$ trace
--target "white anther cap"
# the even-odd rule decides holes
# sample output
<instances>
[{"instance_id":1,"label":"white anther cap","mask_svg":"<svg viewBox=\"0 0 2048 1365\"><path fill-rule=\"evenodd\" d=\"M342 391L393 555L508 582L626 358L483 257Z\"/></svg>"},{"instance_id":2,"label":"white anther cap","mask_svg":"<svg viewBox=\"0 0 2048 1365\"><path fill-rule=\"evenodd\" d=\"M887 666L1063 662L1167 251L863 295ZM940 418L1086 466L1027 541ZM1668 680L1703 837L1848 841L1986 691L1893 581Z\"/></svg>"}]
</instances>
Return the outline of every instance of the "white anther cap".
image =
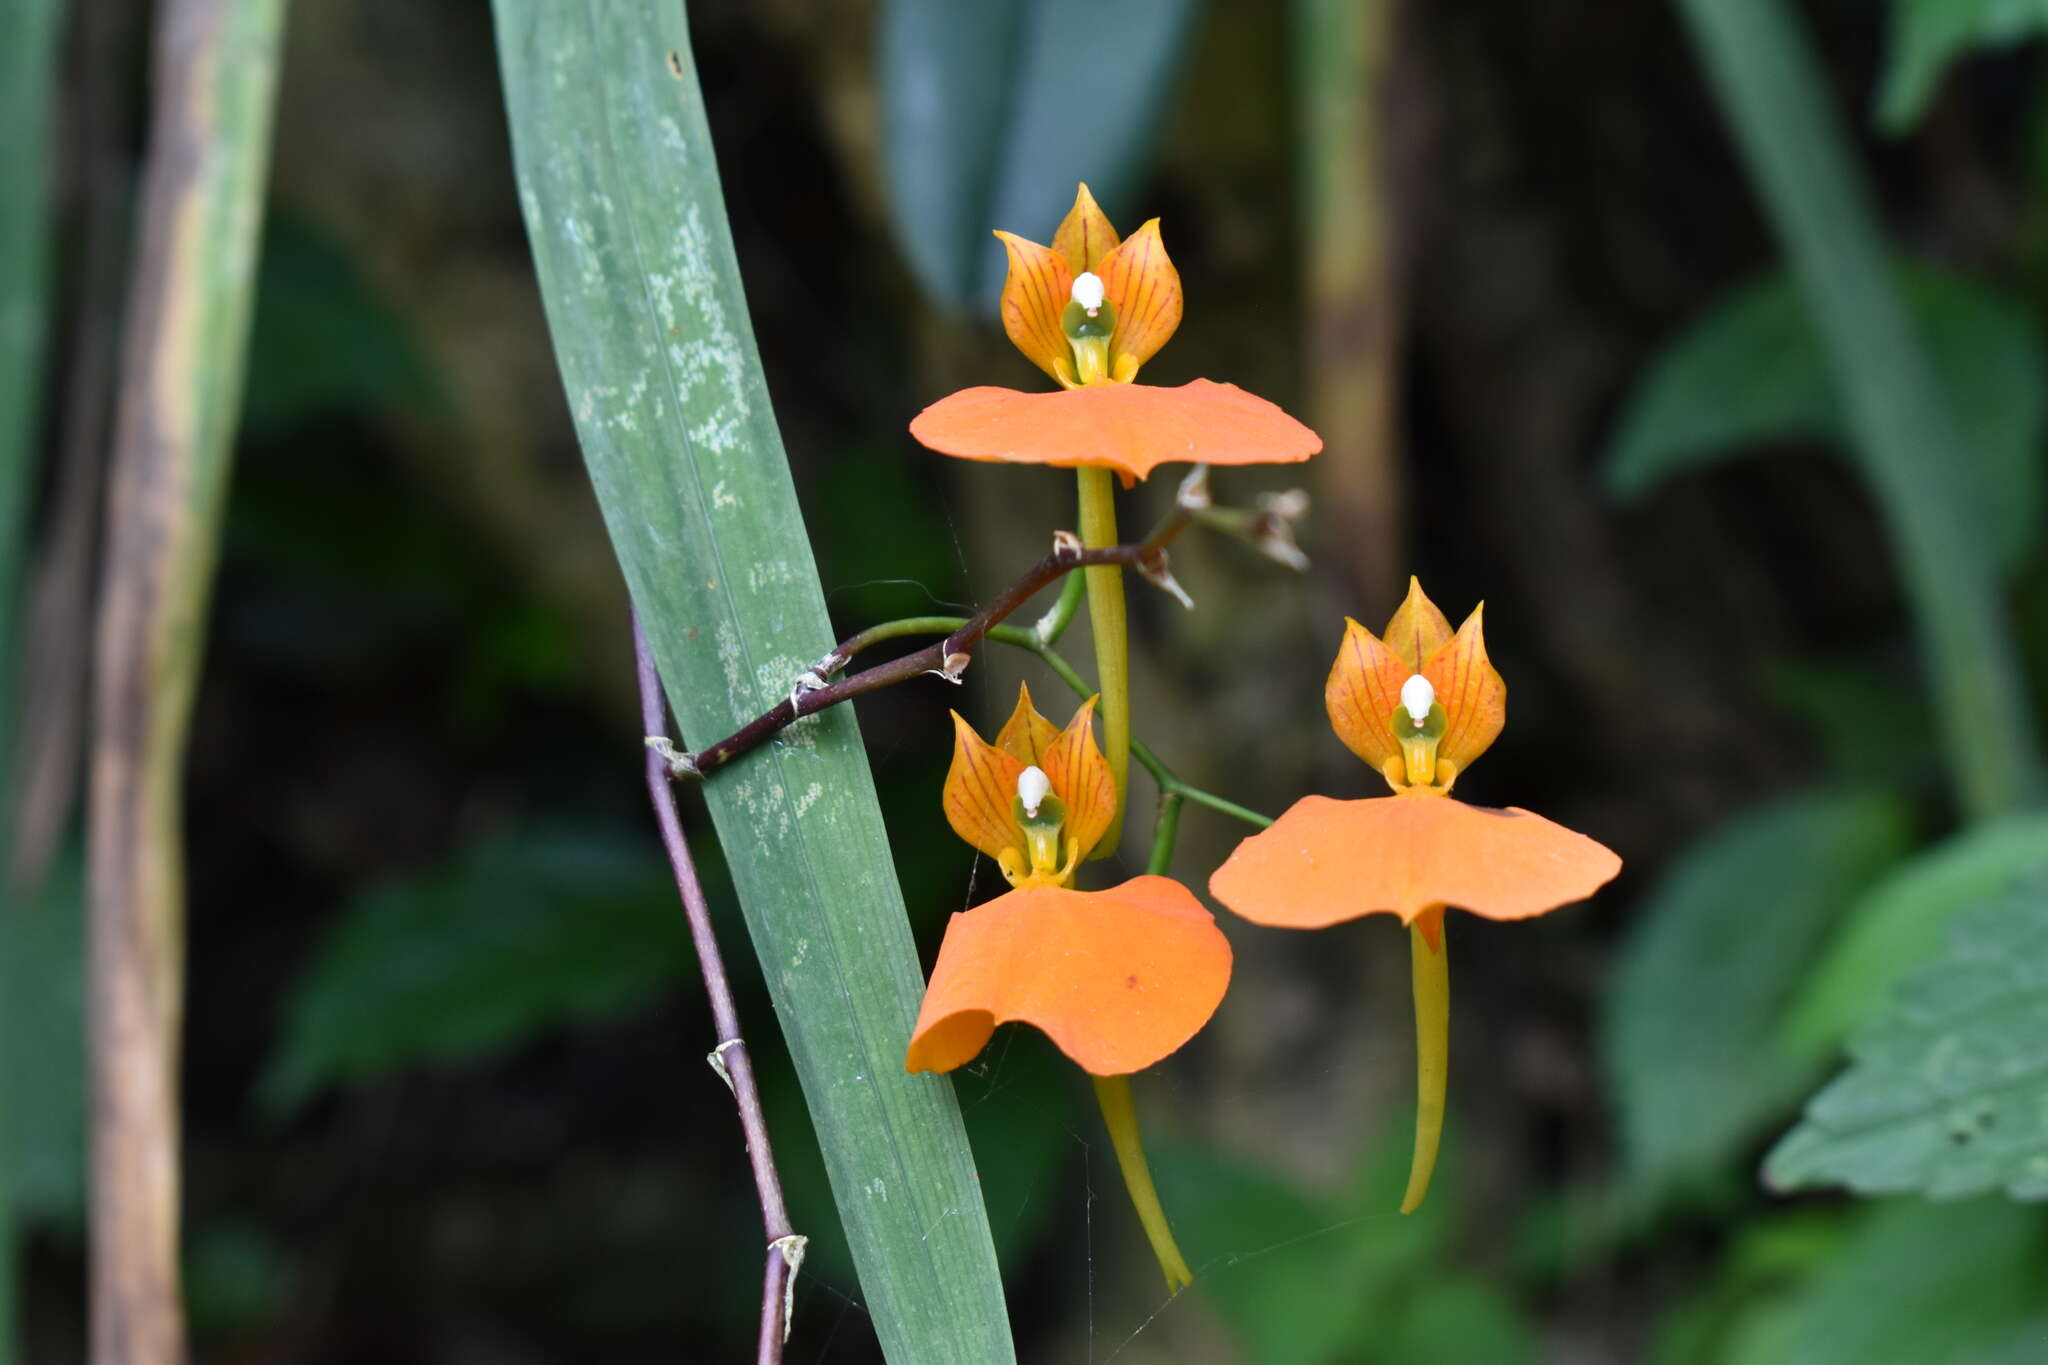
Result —
<instances>
[{"instance_id":1,"label":"white anther cap","mask_svg":"<svg viewBox=\"0 0 2048 1365\"><path fill-rule=\"evenodd\" d=\"M1042 803L1051 790L1051 783L1046 773L1036 766L1028 766L1020 773L1017 785L1017 794L1027 816L1035 817Z\"/></svg>"},{"instance_id":2,"label":"white anther cap","mask_svg":"<svg viewBox=\"0 0 2048 1365\"><path fill-rule=\"evenodd\" d=\"M1105 287L1099 276L1092 272L1083 272L1073 280L1071 291L1072 300L1081 305L1090 316L1094 316L1102 306L1105 298Z\"/></svg>"},{"instance_id":3,"label":"white anther cap","mask_svg":"<svg viewBox=\"0 0 2048 1365\"><path fill-rule=\"evenodd\" d=\"M1435 691L1428 679L1418 673L1409 677L1401 688L1400 704L1408 713L1413 723L1419 728L1427 721L1431 708L1435 701Z\"/></svg>"}]
</instances>

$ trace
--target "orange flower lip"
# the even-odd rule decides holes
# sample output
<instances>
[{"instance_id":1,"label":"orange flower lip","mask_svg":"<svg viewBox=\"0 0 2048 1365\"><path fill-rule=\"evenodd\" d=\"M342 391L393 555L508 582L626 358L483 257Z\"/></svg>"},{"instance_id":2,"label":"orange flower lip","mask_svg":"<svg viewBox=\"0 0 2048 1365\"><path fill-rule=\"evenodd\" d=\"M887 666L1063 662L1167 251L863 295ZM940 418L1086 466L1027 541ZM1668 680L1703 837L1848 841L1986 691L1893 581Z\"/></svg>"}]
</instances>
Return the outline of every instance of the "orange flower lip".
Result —
<instances>
[{"instance_id":1,"label":"orange flower lip","mask_svg":"<svg viewBox=\"0 0 2048 1365\"><path fill-rule=\"evenodd\" d=\"M906 1054L906 1071L947 1072L979 1055L999 1023L1024 1022L1040 1029L1072 1060L1094 1076L1122 1075L1149 1067L1181 1047L1207 1022L1223 998L1231 974L1232 950L1210 914L1185 887L1166 877L1145 875L1104 891L1084 892L1030 884L951 918Z\"/></svg>"},{"instance_id":2,"label":"orange flower lip","mask_svg":"<svg viewBox=\"0 0 2048 1365\"><path fill-rule=\"evenodd\" d=\"M1419 791L1409 794L1346 801L1311 795L1296 803L1269 828L1243 841L1209 881L1210 893L1246 920L1274 927L1316 929L1372 913L1394 913L1410 924L1432 906L1449 904L1498 921L1528 918L1586 898L1619 873L1620 858L1599 843L1522 808L1490 809Z\"/></svg>"},{"instance_id":3,"label":"orange flower lip","mask_svg":"<svg viewBox=\"0 0 2048 1365\"><path fill-rule=\"evenodd\" d=\"M1302 462L1322 450L1321 437L1277 406L1230 384L1199 379L1178 388L1133 384L1106 384L1032 393L990 386L965 389L928 406L910 425L911 434L926 447L958 458L1067 467L1107 467L1118 471L1127 487L1163 464L1178 462L1235 465Z\"/></svg>"}]
</instances>

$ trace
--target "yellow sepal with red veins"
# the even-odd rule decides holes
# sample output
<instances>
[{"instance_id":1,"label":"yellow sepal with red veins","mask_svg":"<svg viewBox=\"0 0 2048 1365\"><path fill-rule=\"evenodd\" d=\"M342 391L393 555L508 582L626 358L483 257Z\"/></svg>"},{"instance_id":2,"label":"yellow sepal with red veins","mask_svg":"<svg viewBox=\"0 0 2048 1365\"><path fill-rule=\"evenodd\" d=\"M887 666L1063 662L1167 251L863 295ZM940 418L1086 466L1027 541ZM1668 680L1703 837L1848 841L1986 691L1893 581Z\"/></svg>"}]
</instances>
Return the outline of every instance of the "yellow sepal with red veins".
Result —
<instances>
[{"instance_id":1,"label":"yellow sepal with red veins","mask_svg":"<svg viewBox=\"0 0 2048 1365\"><path fill-rule=\"evenodd\" d=\"M1106 833L1116 813L1117 795L1113 773L1095 738L1092 725L1097 699L1092 697L1079 708L1067 726L1045 750L1040 763L1050 782L1052 791L1066 804L1066 836L1076 841L1083 857L1091 853Z\"/></svg>"},{"instance_id":2,"label":"yellow sepal with red veins","mask_svg":"<svg viewBox=\"0 0 2048 1365\"><path fill-rule=\"evenodd\" d=\"M1459 628L1455 636L1429 655L1419 672L1431 683L1438 704L1444 708L1446 727L1436 749L1439 765L1452 765L1451 779L1488 748L1504 728L1506 687L1499 673L1491 664L1484 644L1481 602Z\"/></svg>"},{"instance_id":3,"label":"yellow sepal with red veins","mask_svg":"<svg viewBox=\"0 0 2048 1365\"><path fill-rule=\"evenodd\" d=\"M997 229L1008 255L1008 270L999 307L1006 333L1022 353L1066 389L1090 383L1128 383L1179 327L1183 305L1180 279L1162 243L1157 218L1146 223L1134 236L1121 241L1084 183L1049 247ZM1093 274L1114 325L1105 350L1090 353L1097 362L1083 372L1066 328L1067 308L1085 295L1090 298L1088 318L1096 317L1094 297L1084 287Z\"/></svg>"},{"instance_id":4,"label":"yellow sepal with red veins","mask_svg":"<svg viewBox=\"0 0 2048 1365\"><path fill-rule=\"evenodd\" d=\"M1385 771L1388 764L1400 762L1401 748L1391 728L1391 718L1399 702L1402 685L1415 670L1368 629L1347 616L1345 632L1326 683L1326 707L1333 730L1347 747L1376 771Z\"/></svg>"},{"instance_id":5,"label":"yellow sepal with red veins","mask_svg":"<svg viewBox=\"0 0 2048 1365\"><path fill-rule=\"evenodd\" d=\"M1051 248L998 229L994 234L1004 243L1008 256L1008 271L1000 300L1000 313L1005 332L1018 350L1066 389L1078 384L1071 347L1061 326L1061 314L1070 299L1074 275L1065 258Z\"/></svg>"},{"instance_id":6,"label":"yellow sepal with red veins","mask_svg":"<svg viewBox=\"0 0 2048 1365\"><path fill-rule=\"evenodd\" d=\"M1411 574L1407 595L1391 617L1382 638L1388 647L1403 660L1410 674L1420 670L1422 663L1453 637L1454 632L1446 616L1424 593L1417 578Z\"/></svg>"},{"instance_id":7,"label":"yellow sepal with red veins","mask_svg":"<svg viewBox=\"0 0 2048 1365\"><path fill-rule=\"evenodd\" d=\"M1413 578L1408 595L1390 620L1384 640L1350 619L1326 685L1326 703L1334 731L1351 750L1379 772L1397 790L1448 791L1460 773L1492 744L1505 724L1505 684L1486 656L1482 603L1455 632Z\"/></svg>"},{"instance_id":8,"label":"yellow sepal with red veins","mask_svg":"<svg viewBox=\"0 0 2048 1365\"><path fill-rule=\"evenodd\" d=\"M1159 220L1155 217L1103 259L1097 271L1102 281L1105 297L1114 311L1115 327L1109 344L1111 380L1124 384L1133 381L1140 367L1162 347L1178 327L1184 310L1181 282L1160 237Z\"/></svg>"},{"instance_id":9,"label":"yellow sepal with red veins","mask_svg":"<svg viewBox=\"0 0 2048 1365\"><path fill-rule=\"evenodd\" d=\"M956 746L943 790L942 805L951 828L967 843L990 857L1000 858L1005 851L1023 847L1023 834L1011 807L1017 795L1017 779L1029 765L981 739L957 712L953 712Z\"/></svg>"},{"instance_id":10,"label":"yellow sepal with red veins","mask_svg":"<svg viewBox=\"0 0 2048 1365\"><path fill-rule=\"evenodd\" d=\"M1025 765L1044 766L1043 757L1061 733L1058 727L1036 710L1026 684L1020 683L1019 697L1012 714L997 735L995 746Z\"/></svg>"},{"instance_id":11,"label":"yellow sepal with red veins","mask_svg":"<svg viewBox=\"0 0 2048 1365\"><path fill-rule=\"evenodd\" d=\"M1027 688L1021 687L1017 706L992 745L983 739L955 712L955 749L941 801L949 823L962 840L995 859L1014 885L1032 881L1060 885L1070 881L1073 867L1102 839L1114 815L1116 796L1113 777L1093 734L1094 697L1082 705L1064 729L1057 729L1033 708ZM1043 775L1046 793L1058 800L1057 831L1051 835L1066 856L1052 864L1032 853L1047 833L1042 817L1029 832L1020 816L1041 817L1040 808L1025 810L1019 781L1033 768Z\"/></svg>"},{"instance_id":12,"label":"yellow sepal with red veins","mask_svg":"<svg viewBox=\"0 0 2048 1365\"><path fill-rule=\"evenodd\" d=\"M1074 204L1054 235L1051 248L1064 258L1073 276L1092 271L1099 271L1102 260L1118 247L1119 239L1112 225L1095 200L1084 181L1078 187Z\"/></svg>"}]
</instances>

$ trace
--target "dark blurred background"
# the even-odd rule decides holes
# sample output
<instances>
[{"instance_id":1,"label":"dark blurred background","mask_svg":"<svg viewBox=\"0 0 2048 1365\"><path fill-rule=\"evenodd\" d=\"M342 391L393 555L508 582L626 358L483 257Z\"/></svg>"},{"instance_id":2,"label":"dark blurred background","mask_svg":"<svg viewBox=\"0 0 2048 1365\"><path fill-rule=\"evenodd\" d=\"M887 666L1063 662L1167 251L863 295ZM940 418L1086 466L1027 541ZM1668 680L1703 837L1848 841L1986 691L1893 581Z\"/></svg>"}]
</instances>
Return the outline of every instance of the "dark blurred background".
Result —
<instances>
[{"instance_id":1,"label":"dark blurred background","mask_svg":"<svg viewBox=\"0 0 2048 1365\"><path fill-rule=\"evenodd\" d=\"M1368 77L1325 89L1302 7L1216 0L1188 7L1129 174L1100 190L1122 229L1158 214L1186 288L1186 322L1147 379L1225 378L1273 399L1332 436L1306 470L1219 473L1219 500L1307 483L1306 577L1198 536L1174 551L1197 612L1139 591L1136 729L1189 779L1272 813L1305 791L1365 795L1375 782L1328 733L1315 702L1346 613L1381 623L1413 570L1455 621L1483 597L1512 723L1459 795L1532 808L1616 847L1627 870L1597 901L1524 926L1456 919L1455 1084L1442 1183L1422 1215L1396 1216L1413 1085L1405 949L1391 919L1293 937L1223 919L1239 956L1231 999L1197 1042L1137 1083L1165 1195L1200 1283L1164 1309L1084 1082L1038 1035L1013 1029L956 1082L977 1148L1024 1361L1815 1361L1789 1343L1857 1297L1830 1274L1858 1254L1867 1299L1925 1269L1871 1243L1983 1245L1979 1223L1878 1228L1838 1198L1766 1196L1753 1171L1823 1068L1761 1086L1717 1009L1758 1009L1701 957L1698 977L1640 986L1670 1012L1656 1041L1634 1041L1619 961L1644 943L1644 918L1805 886L1819 924L1912 846L1953 826L1905 607L1879 517L1825 422L1708 390L1725 451L1658 434L1646 389L1697 321L1776 268L1777 251L1672 7L1656 4L1400 5ZM568 422L517 206L488 9L476 4L294 0L246 400L190 762L187 1269L197 1356L220 1363L738 1360L752 1340L759 1226L729 1097L702 1063L712 1032L643 790L624 596ZM691 20L749 303L837 627L973 604L1013 577L1071 515L1065 479L937 459L904 434L917 409L963 383L1033 383L980 304L949 308L901 249L928 208L893 188L874 6L697 0ZM2048 679L2048 579L2024 509L2039 472L2048 177L2038 50L1972 56L1904 130L1880 133L1871 114L1889 43L1887 6L1829 0L1801 6L1899 245L1975 320L1960 369L2015 377L1983 396L2016 432L2022 524L2004 564L2032 676ZM1064 706L1058 687L1016 658L986 657L957 692L928 679L858 704L925 961L978 871L939 814L949 706L994 725L1022 676ZM134 168L146 64L143 5L102 0L72 32L60 129L58 357L94 322L94 175ZM789 1358L839 1364L880 1359L739 917L716 898L799 1227L811 1236ZM84 1286L74 1077L52 1058L25 1185L27 1360L80 1359ZM1175 870L1198 887L1243 830L1190 807ZM1355 204L1315 193L1320 158L1364 145L1376 161ZM1167 478L1126 498L1128 525L1141 527L1171 499ZM60 852L44 906L76 905L77 855ZM1343 237L1364 223L1387 234L1348 279ZM2036 1266L2038 1227L2013 1230L2011 1266ZM38 522L47 546L64 500L49 476ZM1308 128L1314 98L1338 99L1335 135ZM53 913L40 952L76 952ZM1046 240L1054 219L989 223ZM1999 1322L2043 1306L2015 1289Z\"/></svg>"}]
</instances>

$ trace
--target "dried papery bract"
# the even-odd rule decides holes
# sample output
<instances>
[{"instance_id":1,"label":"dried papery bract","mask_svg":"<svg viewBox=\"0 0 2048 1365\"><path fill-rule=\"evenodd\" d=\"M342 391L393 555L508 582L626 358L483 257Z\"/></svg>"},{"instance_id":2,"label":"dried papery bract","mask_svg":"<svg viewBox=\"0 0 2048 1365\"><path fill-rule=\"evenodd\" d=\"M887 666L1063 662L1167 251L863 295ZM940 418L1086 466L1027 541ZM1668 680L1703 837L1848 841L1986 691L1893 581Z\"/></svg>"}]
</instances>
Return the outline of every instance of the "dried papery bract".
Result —
<instances>
[{"instance_id":1,"label":"dried papery bract","mask_svg":"<svg viewBox=\"0 0 2048 1365\"><path fill-rule=\"evenodd\" d=\"M1244 840L1209 880L1213 896L1246 919L1276 928L1317 929L1373 913L1393 913L1409 926L1418 1039L1418 1102L1415 1152L1403 1212L1417 1208L1426 1194L1441 1135L1448 1064L1448 969L1442 917L1453 906L1496 920L1521 920L1585 898L1619 873L1620 859L1599 843L1525 810L1471 806L1450 796L1451 785L1498 737L1505 722L1505 686L1486 654L1480 608L1455 631L1412 578L1408 595L1380 636L1349 620L1325 689L1332 727L1344 744L1383 776L1394 795L1355 800L1305 796L1267 830Z\"/></svg>"}]
</instances>

